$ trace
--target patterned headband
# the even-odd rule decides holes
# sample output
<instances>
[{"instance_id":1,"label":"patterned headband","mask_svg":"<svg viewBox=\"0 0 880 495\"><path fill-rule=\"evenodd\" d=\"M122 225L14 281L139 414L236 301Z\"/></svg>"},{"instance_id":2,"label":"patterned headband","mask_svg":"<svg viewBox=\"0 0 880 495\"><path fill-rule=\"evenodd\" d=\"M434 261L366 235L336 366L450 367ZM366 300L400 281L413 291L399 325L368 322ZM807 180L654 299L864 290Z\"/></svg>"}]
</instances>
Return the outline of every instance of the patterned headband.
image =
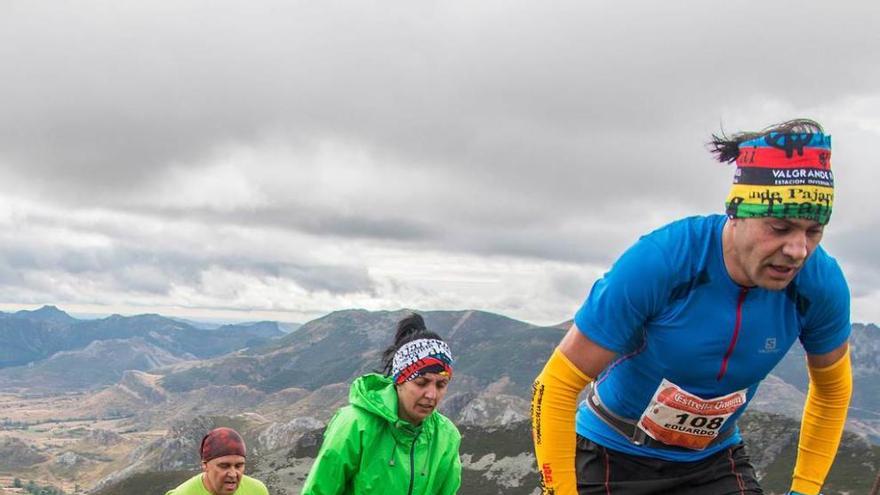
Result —
<instances>
[{"instance_id":1,"label":"patterned headband","mask_svg":"<svg viewBox=\"0 0 880 495\"><path fill-rule=\"evenodd\" d=\"M220 427L212 430L203 437L200 449L201 460L206 462L218 457L230 455L239 455L246 458L246 449L244 441L238 432L230 428Z\"/></svg>"},{"instance_id":2,"label":"patterned headband","mask_svg":"<svg viewBox=\"0 0 880 495\"><path fill-rule=\"evenodd\" d=\"M395 384L400 384L414 379L426 373L446 374L451 379L453 359L449 347L445 342L435 339L418 339L402 345L395 353L392 365L392 374Z\"/></svg>"},{"instance_id":3,"label":"patterned headband","mask_svg":"<svg viewBox=\"0 0 880 495\"><path fill-rule=\"evenodd\" d=\"M786 133L772 132L766 135L739 144L739 155L736 160L737 168L732 187L726 201L726 213L731 218L748 218L761 217L794 218L813 220L823 225L828 223L832 210L834 194L834 183L831 168L831 137L820 133Z\"/></svg>"}]
</instances>

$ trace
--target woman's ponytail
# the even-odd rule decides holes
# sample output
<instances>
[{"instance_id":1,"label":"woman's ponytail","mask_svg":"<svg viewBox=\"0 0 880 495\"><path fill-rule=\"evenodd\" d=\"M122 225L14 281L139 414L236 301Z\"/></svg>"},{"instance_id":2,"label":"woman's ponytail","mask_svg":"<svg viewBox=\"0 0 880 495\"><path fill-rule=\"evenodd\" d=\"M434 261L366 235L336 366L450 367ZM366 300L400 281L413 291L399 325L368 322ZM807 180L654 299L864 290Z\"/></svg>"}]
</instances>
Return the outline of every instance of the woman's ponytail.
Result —
<instances>
[{"instance_id":1,"label":"woman's ponytail","mask_svg":"<svg viewBox=\"0 0 880 495\"><path fill-rule=\"evenodd\" d=\"M442 340L436 333L427 330L423 317L416 313L412 313L398 321L393 344L384 350L382 356L383 372L386 376L390 376L392 372L394 356L397 350L406 343L422 338Z\"/></svg>"}]
</instances>

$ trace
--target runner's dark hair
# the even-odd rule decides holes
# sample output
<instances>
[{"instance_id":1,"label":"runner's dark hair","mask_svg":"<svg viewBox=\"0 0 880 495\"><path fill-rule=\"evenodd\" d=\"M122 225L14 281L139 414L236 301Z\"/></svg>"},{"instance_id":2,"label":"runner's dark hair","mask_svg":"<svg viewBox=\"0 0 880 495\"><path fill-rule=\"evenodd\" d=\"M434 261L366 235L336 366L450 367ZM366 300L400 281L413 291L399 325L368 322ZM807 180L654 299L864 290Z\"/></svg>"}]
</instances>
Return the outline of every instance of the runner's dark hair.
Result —
<instances>
[{"instance_id":1,"label":"runner's dark hair","mask_svg":"<svg viewBox=\"0 0 880 495\"><path fill-rule=\"evenodd\" d=\"M427 330L424 320L420 314L413 313L403 318L398 322L395 336L394 343L384 350L382 356L383 368L383 372L386 376L390 376L392 372L394 355L400 347L409 342L420 339L432 339L443 340L440 336L431 331Z\"/></svg>"},{"instance_id":2,"label":"runner's dark hair","mask_svg":"<svg viewBox=\"0 0 880 495\"><path fill-rule=\"evenodd\" d=\"M718 134L712 134L712 139L708 144L709 150L719 162L726 163L731 163L735 162L739 154L739 146L742 142L768 135L772 132L787 133L824 133L822 126L816 121L809 119L794 119L770 126L760 131L744 132L740 132L727 137L723 130Z\"/></svg>"}]
</instances>

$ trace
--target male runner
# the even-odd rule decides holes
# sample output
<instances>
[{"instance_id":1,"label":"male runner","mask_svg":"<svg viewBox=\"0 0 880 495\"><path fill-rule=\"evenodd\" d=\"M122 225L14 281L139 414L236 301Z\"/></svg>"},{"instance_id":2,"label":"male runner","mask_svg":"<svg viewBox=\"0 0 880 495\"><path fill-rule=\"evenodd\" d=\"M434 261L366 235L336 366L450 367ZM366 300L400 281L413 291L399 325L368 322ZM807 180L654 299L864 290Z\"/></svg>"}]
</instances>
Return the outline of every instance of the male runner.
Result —
<instances>
[{"instance_id":1,"label":"male runner","mask_svg":"<svg viewBox=\"0 0 880 495\"><path fill-rule=\"evenodd\" d=\"M652 232L631 246L593 287L571 327L534 383L532 406L533 435L544 494L763 494L744 450L736 422L764 378L798 339L806 350L810 384L805 405L791 494L817 495L836 454L853 386L847 340L850 332L848 288L838 264L819 244L833 207L830 138L815 121L794 120L757 132L713 137L712 150L720 162L737 162L736 175L726 203L726 215L685 218ZM589 384L586 400L578 406L577 395Z\"/></svg>"},{"instance_id":2,"label":"male runner","mask_svg":"<svg viewBox=\"0 0 880 495\"><path fill-rule=\"evenodd\" d=\"M198 474L169 492L165 495L269 495L267 488L258 480L244 475L246 455L246 448L243 438L234 429L221 427L210 431L203 439L200 447L201 463L203 472Z\"/></svg>"}]
</instances>

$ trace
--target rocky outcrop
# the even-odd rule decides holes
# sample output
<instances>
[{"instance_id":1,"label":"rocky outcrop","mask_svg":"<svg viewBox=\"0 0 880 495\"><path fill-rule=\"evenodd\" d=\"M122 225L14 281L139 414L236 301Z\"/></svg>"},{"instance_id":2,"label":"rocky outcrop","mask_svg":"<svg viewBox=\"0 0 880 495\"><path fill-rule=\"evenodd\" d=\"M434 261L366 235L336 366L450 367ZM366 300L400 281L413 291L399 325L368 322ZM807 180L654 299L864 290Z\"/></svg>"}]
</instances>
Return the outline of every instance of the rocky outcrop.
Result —
<instances>
[{"instance_id":1,"label":"rocky outcrop","mask_svg":"<svg viewBox=\"0 0 880 495\"><path fill-rule=\"evenodd\" d=\"M851 348L855 376L871 376L876 377L880 376L880 328L872 324L866 325L854 324L851 336Z\"/></svg>"},{"instance_id":2,"label":"rocky outcrop","mask_svg":"<svg viewBox=\"0 0 880 495\"><path fill-rule=\"evenodd\" d=\"M528 418L529 402L519 397L508 395L487 396L487 395L476 398L468 403L461 411L458 416L458 423L464 425L478 425L487 427L508 425L514 423L523 421Z\"/></svg>"},{"instance_id":3,"label":"rocky outcrop","mask_svg":"<svg viewBox=\"0 0 880 495\"><path fill-rule=\"evenodd\" d=\"M53 461L56 465L66 468L70 468L74 467L79 464L83 463L87 461L87 459L79 455L74 452L67 451L55 457Z\"/></svg>"},{"instance_id":4,"label":"rocky outcrop","mask_svg":"<svg viewBox=\"0 0 880 495\"><path fill-rule=\"evenodd\" d=\"M305 435L315 430L322 430L325 424L312 417L300 417L292 420L286 423L273 423L259 434L258 441L261 448L267 451L275 450L280 448L293 446Z\"/></svg>"},{"instance_id":5,"label":"rocky outcrop","mask_svg":"<svg viewBox=\"0 0 880 495\"><path fill-rule=\"evenodd\" d=\"M506 493L512 493L512 490L534 483L536 459L532 452L524 452L514 456L509 456L498 458L492 453L484 455L478 459L474 459L471 454L465 454L461 456L462 469L477 473L488 482L495 485Z\"/></svg>"},{"instance_id":6,"label":"rocky outcrop","mask_svg":"<svg viewBox=\"0 0 880 495\"><path fill-rule=\"evenodd\" d=\"M805 398L805 394L792 385L784 381L775 375L769 374L760 385L757 392L749 405L749 410L754 411L760 411L783 415L795 419L799 419L802 413Z\"/></svg>"}]
</instances>

